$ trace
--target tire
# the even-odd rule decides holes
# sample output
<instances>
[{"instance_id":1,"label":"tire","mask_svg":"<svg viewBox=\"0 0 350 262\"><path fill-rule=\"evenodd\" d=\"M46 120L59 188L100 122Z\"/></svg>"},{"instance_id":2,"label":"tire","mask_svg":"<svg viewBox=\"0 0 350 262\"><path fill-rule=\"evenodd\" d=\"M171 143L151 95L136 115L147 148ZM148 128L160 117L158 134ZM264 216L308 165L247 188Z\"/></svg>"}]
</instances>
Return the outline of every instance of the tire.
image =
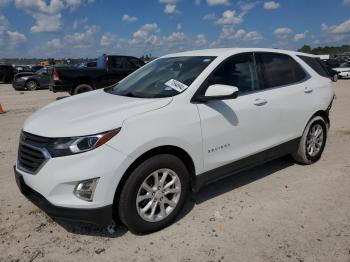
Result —
<instances>
[{"instance_id":1,"label":"tire","mask_svg":"<svg viewBox=\"0 0 350 262\"><path fill-rule=\"evenodd\" d=\"M128 227L130 231L139 234L144 234L154 232L169 226L175 219L182 208L189 191L189 173L183 162L175 156L166 154L162 154L150 158L143 162L133 171L127 180L121 192L118 204L118 215L122 223ZM155 180L155 172L159 180L158 189L160 190L155 189L158 185L151 182ZM142 186L146 182L149 188L154 191L147 190ZM142 209L145 209L148 204L147 212L142 212ZM168 190L175 193L161 193ZM172 200L172 205L168 204L168 199ZM166 189L166 186L174 182L171 186ZM163 176L167 179L162 183ZM138 197L144 200L137 201ZM174 179L175 175L178 178Z\"/></svg>"},{"instance_id":2,"label":"tire","mask_svg":"<svg viewBox=\"0 0 350 262\"><path fill-rule=\"evenodd\" d=\"M299 143L298 149L292 156L294 160L302 164L312 164L316 162L320 159L325 147L327 139L327 133L328 129L325 119L319 116L315 116L310 120L305 129ZM316 136L316 129L318 133Z\"/></svg>"},{"instance_id":3,"label":"tire","mask_svg":"<svg viewBox=\"0 0 350 262\"><path fill-rule=\"evenodd\" d=\"M37 81L35 80L28 80L25 84L26 89L32 91L39 89L40 86L39 85Z\"/></svg>"},{"instance_id":4,"label":"tire","mask_svg":"<svg viewBox=\"0 0 350 262\"><path fill-rule=\"evenodd\" d=\"M92 91L94 90L92 86L88 84L81 84L77 86L72 90L71 95L75 95L87 92Z\"/></svg>"}]
</instances>

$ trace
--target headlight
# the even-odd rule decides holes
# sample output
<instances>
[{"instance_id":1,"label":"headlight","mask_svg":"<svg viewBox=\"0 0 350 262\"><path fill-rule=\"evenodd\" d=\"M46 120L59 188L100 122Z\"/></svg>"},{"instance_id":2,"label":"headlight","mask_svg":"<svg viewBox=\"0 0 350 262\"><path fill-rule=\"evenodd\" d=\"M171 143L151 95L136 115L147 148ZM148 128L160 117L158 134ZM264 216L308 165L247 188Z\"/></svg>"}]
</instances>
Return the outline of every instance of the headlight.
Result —
<instances>
[{"instance_id":1,"label":"headlight","mask_svg":"<svg viewBox=\"0 0 350 262\"><path fill-rule=\"evenodd\" d=\"M48 147L49 154L53 157L57 157L71 155L86 152L94 149L99 147L107 142L120 132L120 128L114 130L94 135L84 136L78 137L58 138L53 141Z\"/></svg>"},{"instance_id":2,"label":"headlight","mask_svg":"<svg viewBox=\"0 0 350 262\"><path fill-rule=\"evenodd\" d=\"M23 80L27 80L29 78L27 77L21 77L18 79Z\"/></svg>"}]
</instances>

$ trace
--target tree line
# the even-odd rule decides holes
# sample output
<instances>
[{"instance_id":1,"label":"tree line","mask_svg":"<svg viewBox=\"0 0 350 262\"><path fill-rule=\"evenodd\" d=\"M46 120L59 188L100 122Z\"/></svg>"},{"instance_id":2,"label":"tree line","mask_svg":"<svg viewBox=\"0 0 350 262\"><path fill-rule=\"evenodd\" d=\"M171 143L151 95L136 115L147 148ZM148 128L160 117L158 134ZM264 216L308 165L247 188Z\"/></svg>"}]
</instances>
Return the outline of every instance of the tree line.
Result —
<instances>
[{"instance_id":1,"label":"tree line","mask_svg":"<svg viewBox=\"0 0 350 262\"><path fill-rule=\"evenodd\" d=\"M329 46L312 48L308 45L305 45L298 49L299 53L300 52L308 53L317 55L328 54L332 56L339 54L345 53L346 52L350 52L350 45L334 46Z\"/></svg>"}]
</instances>

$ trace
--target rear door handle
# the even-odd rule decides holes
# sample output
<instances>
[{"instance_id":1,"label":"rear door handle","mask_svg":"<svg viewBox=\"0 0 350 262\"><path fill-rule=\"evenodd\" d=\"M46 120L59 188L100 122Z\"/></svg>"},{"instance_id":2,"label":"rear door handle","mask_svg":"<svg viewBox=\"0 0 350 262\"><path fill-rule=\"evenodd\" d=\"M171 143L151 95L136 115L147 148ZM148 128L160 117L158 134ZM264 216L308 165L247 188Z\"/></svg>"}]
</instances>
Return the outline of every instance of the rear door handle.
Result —
<instances>
[{"instance_id":1,"label":"rear door handle","mask_svg":"<svg viewBox=\"0 0 350 262\"><path fill-rule=\"evenodd\" d=\"M314 90L313 89L309 87L305 87L304 90L305 93L310 93Z\"/></svg>"},{"instance_id":2,"label":"rear door handle","mask_svg":"<svg viewBox=\"0 0 350 262\"><path fill-rule=\"evenodd\" d=\"M264 105L268 102L267 101L266 99L257 98L256 100L255 98L254 105L255 105L259 106Z\"/></svg>"}]
</instances>

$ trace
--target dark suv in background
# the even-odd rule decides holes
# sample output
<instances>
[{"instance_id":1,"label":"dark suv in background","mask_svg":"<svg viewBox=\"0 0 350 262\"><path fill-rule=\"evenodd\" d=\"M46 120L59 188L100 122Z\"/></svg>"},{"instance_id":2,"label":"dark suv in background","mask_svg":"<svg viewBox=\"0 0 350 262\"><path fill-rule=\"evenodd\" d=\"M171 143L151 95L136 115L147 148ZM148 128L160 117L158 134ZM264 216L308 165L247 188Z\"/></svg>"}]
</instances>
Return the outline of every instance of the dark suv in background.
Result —
<instances>
[{"instance_id":1,"label":"dark suv in background","mask_svg":"<svg viewBox=\"0 0 350 262\"><path fill-rule=\"evenodd\" d=\"M0 64L0 82L7 83L12 83L14 76L17 72L15 68L14 67L10 65Z\"/></svg>"}]
</instances>

